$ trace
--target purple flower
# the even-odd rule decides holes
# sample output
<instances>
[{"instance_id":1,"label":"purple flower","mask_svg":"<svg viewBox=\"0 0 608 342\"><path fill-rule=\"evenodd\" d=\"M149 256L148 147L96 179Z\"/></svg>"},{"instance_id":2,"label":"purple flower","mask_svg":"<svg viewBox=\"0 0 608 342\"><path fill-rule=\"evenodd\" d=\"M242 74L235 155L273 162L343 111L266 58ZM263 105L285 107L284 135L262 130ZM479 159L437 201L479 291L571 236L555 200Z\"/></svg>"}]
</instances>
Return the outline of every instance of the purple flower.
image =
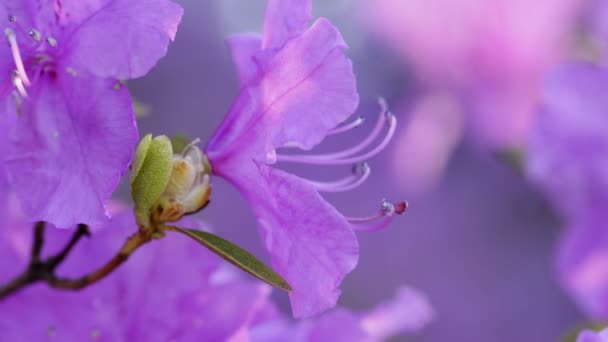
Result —
<instances>
[{"instance_id":1,"label":"purple flower","mask_svg":"<svg viewBox=\"0 0 608 342\"><path fill-rule=\"evenodd\" d=\"M562 285L586 314L595 319L604 320L608 319L608 227L605 210L599 210L595 212L583 215L568 226L559 247L557 263L560 281Z\"/></svg>"},{"instance_id":2,"label":"purple flower","mask_svg":"<svg viewBox=\"0 0 608 342\"><path fill-rule=\"evenodd\" d=\"M373 30L399 54L410 68L429 89L436 91L451 90L460 97L464 111L471 118L467 121L470 129L481 142L498 148L509 147L521 147L525 144L537 101L538 81L546 69L561 59L570 35L574 30L582 2L577 0L541 0L531 3L525 0L455 0L369 0L360 2L362 6L362 16Z\"/></svg>"},{"instance_id":3,"label":"purple flower","mask_svg":"<svg viewBox=\"0 0 608 342\"><path fill-rule=\"evenodd\" d=\"M608 342L608 329L598 332L587 330L582 331L578 336L576 340L576 342Z\"/></svg>"},{"instance_id":4,"label":"purple flower","mask_svg":"<svg viewBox=\"0 0 608 342\"><path fill-rule=\"evenodd\" d=\"M363 341L384 341L394 336L404 333L412 333L420 330L432 320L434 313L425 296L413 289L406 287L402 287L395 298L385 302L366 312L356 312L343 308L337 308L318 317L299 321L294 323L280 317L267 318L258 324L252 326L250 336L253 341Z\"/></svg>"},{"instance_id":5,"label":"purple flower","mask_svg":"<svg viewBox=\"0 0 608 342\"><path fill-rule=\"evenodd\" d=\"M3 136L10 140L5 160L8 179L21 201L28 219L49 221L62 228L79 223L96 224L107 218L106 203L130 161L137 136L131 100L127 89L117 81L144 76L166 52L169 40L174 38L182 13L181 7L167 0L69 0L59 1L9 0L0 5L0 25L9 43L0 49L0 107L3 120L8 120L8 130Z\"/></svg>"},{"instance_id":6,"label":"purple flower","mask_svg":"<svg viewBox=\"0 0 608 342\"><path fill-rule=\"evenodd\" d=\"M173 236L146 246L130 257L128 262L106 279L78 292L55 290L42 283L28 287L0 302L0 328L3 340L18 341L44 341L48 340L69 341L197 341L204 340L221 341L240 336L253 322L254 317L267 303L271 287L255 281L243 280L233 267L188 239ZM57 271L64 276L77 277L89 272L109 259L124 241L124 237L136 227L132 213L126 212L116 216L108 223L96 227L91 237L80 242ZM4 283L26 267L29 257L32 231L23 216L15 215L13 209L11 217L2 217L2 225L6 229L0 241L0 282ZM71 234L67 230L47 229L44 250L47 254L56 253Z\"/></svg>"},{"instance_id":7,"label":"purple flower","mask_svg":"<svg viewBox=\"0 0 608 342\"><path fill-rule=\"evenodd\" d=\"M558 261L559 278L563 286L589 316L602 319L608 318L608 228L605 223L608 206L608 100L603 93L608 87L608 69L590 64L574 63L555 68L547 77L544 85L542 106L532 131L527 157L526 171L531 180L539 186L558 213L564 220L566 231L559 248Z\"/></svg>"},{"instance_id":8,"label":"purple flower","mask_svg":"<svg viewBox=\"0 0 608 342\"><path fill-rule=\"evenodd\" d=\"M575 63L560 66L548 74L544 83L541 109L532 131L527 155L526 166L529 177L543 189L547 197L563 217L570 219L585 215L584 211L591 209L608 208L608 100L603 91L608 88L608 72L605 68L589 64Z\"/></svg>"},{"instance_id":9,"label":"purple flower","mask_svg":"<svg viewBox=\"0 0 608 342\"><path fill-rule=\"evenodd\" d=\"M317 19L309 28L310 0L294 0L286 1L270 0L266 13L263 35L245 34L232 37L229 43L242 85L240 93L220 127L205 149L213 173L226 179L236 187L253 208L264 243L271 255L274 269L286 279L294 290L290 295L294 317L304 317L312 315L334 306L340 293L338 287L343 279L356 265L358 256L358 244L353 229L353 222L366 222L405 211L405 203L394 204L386 201L378 214L368 218L346 218L320 196L319 191L337 192L351 189L362 183L369 175L369 167L362 162L383 150L395 131L395 117L387 111L384 105L375 128L361 144L340 152L324 155L287 155L276 152L277 148L293 146L307 151L322 141L325 136L343 132L360 124L361 118L335 128L350 116L358 105L358 96L350 60L344 54L346 45L337 29L325 19ZM319 182L301 178L271 166L280 161L319 165L355 165L353 174L335 182ZM387 127L387 134L382 138L382 131ZM390 216L380 227L390 221Z\"/></svg>"}]
</instances>

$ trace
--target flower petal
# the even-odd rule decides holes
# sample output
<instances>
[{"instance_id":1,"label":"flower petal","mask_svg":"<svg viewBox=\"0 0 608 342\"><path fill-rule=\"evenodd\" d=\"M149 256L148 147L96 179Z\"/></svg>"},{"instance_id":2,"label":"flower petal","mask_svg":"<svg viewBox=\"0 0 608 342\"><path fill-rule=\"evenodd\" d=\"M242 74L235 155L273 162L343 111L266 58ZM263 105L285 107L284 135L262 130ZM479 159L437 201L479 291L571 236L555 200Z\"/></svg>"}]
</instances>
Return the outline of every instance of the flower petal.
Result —
<instances>
[{"instance_id":1,"label":"flower petal","mask_svg":"<svg viewBox=\"0 0 608 342\"><path fill-rule=\"evenodd\" d=\"M551 71L544 83L542 108L539 113L531 134L529 148L527 152L526 170L530 178L542 187L548 198L564 217L570 218L578 215L580 210L608 201L608 99L603 91L608 87L608 69L590 64L573 63L563 65Z\"/></svg>"},{"instance_id":2,"label":"flower petal","mask_svg":"<svg viewBox=\"0 0 608 342\"><path fill-rule=\"evenodd\" d=\"M314 315L334 306L340 294L339 286L345 275L354 269L358 258L358 242L349 224L337 210L323 199L312 185L298 177L259 163L238 176L233 173L225 178L234 183L253 208L264 243L271 256L273 268L287 280L294 291L290 294L293 316L299 318Z\"/></svg>"},{"instance_id":3,"label":"flower petal","mask_svg":"<svg viewBox=\"0 0 608 342\"><path fill-rule=\"evenodd\" d=\"M311 20L311 0L269 0L265 14L263 45L264 48L277 48L282 46L287 40L303 33Z\"/></svg>"},{"instance_id":4,"label":"flower petal","mask_svg":"<svg viewBox=\"0 0 608 342\"><path fill-rule=\"evenodd\" d=\"M80 74L75 77L66 73L45 75L40 79L29 100L24 103L22 115L17 121L7 159L7 170L10 182L20 199L29 220L50 222L61 228L69 227L78 223L93 224L103 222L107 217L106 204L130 162L137 137L137 132L129 93L125 87L116 88L116 83Z\"/></svg>"},{"instance_id":5,"label":"flower petal","mask_svg":"<svg viewBox=\"0 0 608 342\"><path fill-rule=\"evenodd\" d=\"M558 266L560 281L587 315L595 319L602 320L608 319L608 226L605 219L605 210L596 210L586 215L582 216L568 228L562 239L558 256Z\"/></svg>"},{"instance_id":6,"label":"flower petal","mask_svg":"<svg viewBox=\"0 0 608 342\"><path fill-rule=\"evenodd\" d=\"M84 19L70 36L67 42L67 57L72 67L78 70L82 68L100 77L109 77L121 79L129 79L143 76L166 54L169 41L174 39L183 13L182 7L168 0L108 0L104 5Z\"/></svg>"},{"instance_id":7,"label":"flower petal","mask_svg":"<svg viewBox=\"0 0 608 342\"><path fill-rule=\"evenodd\" d=\"M261 48L261 38L258 34L241 34L233 35L228 38L227 43L231 53L233 62L236 66L240 81L243 86L255 80L259 73L259 69L254 60L254 56Z\"/></svg>"},{"instance_id":8,"label":"flower petal","mask_svg":"<svg viewBox=\"0 0 608 342\"><path fill-rule=\"evenodd\" d=\"M0 302L0 329L3 338L12 341L45 341L51 339L62 341L87 341L91 340L118 341L197 341L203 340L223 341L248 329L256 313L261 311L266 304L270 293L269 286L257 282L245 281L237 276L228 277L217 273L225 273L221 259L187 239L172 234L161 241L151 243L137 250L126 263L101 282L76 292L58 291L43 284L35 285ZM100 266L114 255L127 236L137 229L132 213L127 211L115 216L111 221L96 229L90 238L81 240L58 270L62 276L75 277L81 276ZM33 229L17 218L2 216L2 226L7 228L0 240L0 277L3 282L16 275L27 265ZM45 250L56 251L69 239L71 232L55 229L46 231ZM23 329L23 322L33 318L27 329Z\"/></svg>"},{"instance_id":9,"label":"flower petal","mask_svg":"<svg viewBox=\"0 0 608 342\"><path fill-rule=\"evenodd\" d=\"M220 159L235 153L261 160L267 160L266 156L273 153L275 148L291 143L298 143L303 149L309 149L320 142L326 135L328 130L334 127L353 113L359 103L351 62L344 54L346 46L340 34L334 26L324 19L320 19L308 30L300 36L291 40L279 51L262 51L255 56L262 73L259 82L243 88L239 96L222 124L207 146L206 150L210 159Z\"/></svg>"}]
</instances>

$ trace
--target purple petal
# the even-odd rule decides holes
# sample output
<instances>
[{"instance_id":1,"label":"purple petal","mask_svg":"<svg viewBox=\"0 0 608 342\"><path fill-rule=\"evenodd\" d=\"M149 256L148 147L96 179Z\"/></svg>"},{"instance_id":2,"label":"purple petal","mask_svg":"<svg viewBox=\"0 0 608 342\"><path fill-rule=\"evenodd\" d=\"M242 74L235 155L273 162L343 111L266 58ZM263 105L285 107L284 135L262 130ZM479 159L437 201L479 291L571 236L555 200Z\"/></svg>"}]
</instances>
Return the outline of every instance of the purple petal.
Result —
<instances>
[{"instance_id":1,"label":"purple petal","mask_svg":"<svg viewBox=\"0 0 608 342\"><path fill-rule=\"evenodd\" d=\"M289 39L301 34L305 31L311 19L311 0L269 0L265 14L263 45L264 48L279 48Z\"/></svg>"},{"instance_id":2,"label":"purple petal","mask_svg":"<svg viewBox=\"0 0 608 342\"><path fill-rule=\"evenodd\" d=\"M361 322L362 329L369 335L378 340L386 340L393 336L407 332L415 332L420 330L426 326L434 317L435 313L426 296L418 290L403 286L398 291L396 297L381 304L362 317Z\"/></svg>"},{"instance_id":3,"label":"purple petal","mask_svg":"<svg viewBox=\"0 0 608 342\"><path fill-rule=\"evenodd\" d=\"M384 341L404 332L416 332L428 324L434 314L426 297L416 290L406 287L401 287L396 297L381 304L368 312L359 313L343 308L335 309L318 317L312 318L291 323L286 318L274 317L253 326L251 334L254 340L265 341L281 341L288 340L296 342L303 341Z\"/></svg>"},{"instance_id":4,"label":"purple petal","mask_svg":"<svg viewBox=\"0 0 608 342\"><path fill-rule=\"evenodd\" d=\"M608 202L608 99L604 91L608 86L608 70L598 66L581 64L567 64L553 70L545 80L542 108L533 129L527 159L527 170L529 175L545 192L554 205L567 217L576 216L581 209Z\"/></svg>"},{"instance_id":5,"label":"purple petal","mask_svg":"<svg viewBox=\"0 0 608 342\"><path fill-rule=\"evenodd\" d=\"M82 68L100 77L110 77L120 79L129 79L143 76L166 54L169 42L174 39L184 10L179 5L167 0L109 0L97 11L89 15L73 33L67 42L67 57L71 66L76 69Z\"/></svg>"},{"instance_id":6,"label":"purple petal","mask_svg":"<svg viewBox=\"0 0 608 342\"><path fill-rule=\"evenodd\" d=\"M228 38L227 43L231 53L233 62L236 66L241 84L244 85L254 81L259 75L259 69L254 60L254 56L261 48L261 37L256 34L237 34L239 35L234 35Z\"/></svg>"},{"instance_id":7,"label":"purple petal","mask_svg":"<svg viewBox=\"0 0 608 342\"><path fill-rule=\"evenodd\" d=\"M61 228L73 226L78 223L96 224L104 221L107 217L106 204L130 161L137 138L137 132L129 93L125 87L116 88L116 83L86 76L82 73L74 77L66 73L43 76L22 109L23 113L11 135L12 140L6 166L10 182L20 199L29 220L50 222Z\"/></svg>"},{"instance_id":8,"label":"purple petal","mask_svg":"<svg viewBox=\"0 0 608 342\"><path fill-rule=\"evenodd\" d=\"M241 173L225 175L241 192L254 210L263 241L271 256L273 268L286 279L293 289L290 298L294 317L306 317L316 314L334 306L340 294L339 286L346 274L354 269L358 258L358 243L350 225L339 212L322 198L313 186L298 177L262 164L257 164L257 169L249 162L251 166L248 170L240 166Z\"/></svg>"},{"instance_id":9,"label":"purple petal","mask_svg":"<svg viewBox=\"0 0 608 342\"><path fill-rule=\"evenodd\" d=\"M336 28L327 21L320 19L308 30L300 36L291 40L278 52L262 51L256 55L256 61L261 69L262 75L258 83L243 88L225 120L207 146L206 151L211 159L231 158L233 153L259 160L267 160L267 155L273 153L275 148L282 146L289 142L298 144L305 149L310 149L324 138L328 130L334 127L353 113L359 103L351 62L344 56L345 44Z\"/></svg>"},{"instance_id":10,"label":"purple petal","mask_svg":"<svg viewBox=\"0 0 608 342\"><path fill-rule=\"evenodd\" d=\"M3 338L12 341L45 341L53 338L59 341L87 341L91 340L112 341L185 341L216 340L221 341L240 336L247 331L257 312L264 310L271 288L258 282L243 281L223 268L224 261L190 240L176 235L169 235L160 241L154 241L135 252L123 266L101 282L77 292L54 290L42 284L30 287L0 303L0 329ZM109 222L98 228L89 239L82 239L59 270L59 274L74 277L90 271L108 260L119 248L127 236L137 229L131 212L126 212L116 216ZM12 218L2 217L2 225L8 229L0 240L0 266L0 280L5 281L25 267L29 253L32 229L24 223L22 214ZM70 231L53 229L47 231L45 250L57 251L70 236ZM22 329L25 321L30 322L27 329Z\"/></svg>"},{"instance_id":11,"label":"purple petal","mask_svg":"<svg viewBox=\"0 0 608 342\"><path fill-rule=\"evenodd\" d=\"M597 332L588 330L582 331L579 335L576 340L576 342L608 342L608 329L607 329L600 332Z\"/></svg>"},{"instance_id":12,"label":"purple petal","mask_svg":"<svg viewBox=\"0 0 608 342\"><path fill-rule=\"evenodd\" d=\"M596 212L583 216L570 226L564 236L559 250L558 261L558 267L560 279L563 285L571 294L582 309L591 317L602 320L608 319L608 225L605 219L605 210L598 210Z\"/></svg>"}]
</instances>

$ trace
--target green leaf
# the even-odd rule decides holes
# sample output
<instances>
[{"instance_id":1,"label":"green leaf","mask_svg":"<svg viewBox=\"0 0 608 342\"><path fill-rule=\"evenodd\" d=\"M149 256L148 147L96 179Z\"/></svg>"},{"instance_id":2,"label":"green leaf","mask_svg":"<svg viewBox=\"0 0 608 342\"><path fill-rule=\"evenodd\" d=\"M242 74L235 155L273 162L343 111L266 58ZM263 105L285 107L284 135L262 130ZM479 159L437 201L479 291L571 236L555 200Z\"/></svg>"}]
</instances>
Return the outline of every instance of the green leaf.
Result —
<instances>
[{"instance_id":1,"label":"green leaf","mask_svg":"<svg viewBox=\"0 0 608 342\"><path fill-rule=\"evenodd\" d=\"M197 230L180 228L173 226L166 226L163 228L181 233L197 241L218 255L246 272L271 285L292 293L292 288L282 277L267 266L253 255L240 247L216 235L206 232Z\"/></svg>"}]
</instances>

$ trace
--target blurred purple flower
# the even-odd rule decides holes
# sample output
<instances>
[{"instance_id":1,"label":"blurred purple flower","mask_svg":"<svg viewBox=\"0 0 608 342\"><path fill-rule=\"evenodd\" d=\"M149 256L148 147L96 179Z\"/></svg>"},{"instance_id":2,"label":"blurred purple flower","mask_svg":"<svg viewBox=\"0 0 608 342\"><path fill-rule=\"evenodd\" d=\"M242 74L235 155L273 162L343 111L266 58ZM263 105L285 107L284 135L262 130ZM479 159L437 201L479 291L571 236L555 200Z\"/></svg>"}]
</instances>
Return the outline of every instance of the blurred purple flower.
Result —
<instances>
[{"instance_id":1,"label":"blurred purple flower","mask_svg":"<svg viewBox=\"0 0 608 342\"><path fill-rule=\"evenodd\" d=\"M592 318L602 320L608 319L608 225L606 221L606 210L599 210L583 216L568 225L559 247L557 263L560 281L563 286L587 315Z\"/></svg>"},{"instance_id":2,"label":"blurred purple flower","mask_svg":"<svg viewBox=\"0 0 608 342\"><path fill-rule=\"evenodd\" d=\"M3 136L10 141L5 160L9 182L17 192L29 219L49 221L62 228L78 223L95 224L105 221L107 214L106 203L130 161L137 134L131 101L128 91L117 81L144 76L166 52L169 40L174 38L182 13L181 7L167 0L117 0L59 1L9 0L0 5L0 19L5 21L1 26L9 44L0 50L0 106L2 117L21 116L16 119L6 119L10 124Z\"/></svg>"},{"instance_id":3,"label":"blurred purple flower","mask_svg":"<svg viewBox=\"0 0 608 342\"><path fill-rule=\"evenodd\" d=\"M544 70L561 58L577 17L581 0L542 0L531 3L525 0L430 0L381 0L377 1L363 1L362 15L371 28L411 65L413 70L427 87L443 91L450 89L458 94L469 117L469 127L483 143L498 148L524 145L538 95L538 82Z\"/></svg>"},{"instance_id":4,"label":"blurred purple flower","mask_svg":"<svg viewBox=\"0 0 608 342\"><path fill-rule=\"evenodd\" d=\"M105 280L78 292L54 290L43 284L34 285L0 302L0 329L4 341L44 341L48 340L69 341L200 341L202 337L210 341L223 341L239 335L253 322L254 315L266 305L271 289L267 285L238 278L236 271L214 255L187 239L175 236L146 246L132 256L126 264ZM109 259L122 243L125 236L137 228L131 212L116 215L110 222L97 228L90 239L81 241L57 271L63 275L73 277L81 276ZM5 282L27 266L32 231L21 216L2 219L2 226L7 228L0 241L0 282ZM56 252L70 236L69 230L47 230L44 251Z\"/></svg>"},{"instance_id":5,"label":"blurred purple flower","mask_svg":"<svg viewBox=\"0 0 608 342\"><path fill-rule=\"evenodd\" d=\"M527 154L526 167L529 177L539 185L562 217L570 219L586 214L580 211L608 208L608 99L605 95L605 91L608 87L608 70L602 67L583 63L572 63L559 66L548 74L544 83L541 109L532 130Z\"/></svg>"},{"instance_id":6,"label":"blurred purple flower","mask_svg":"<svg viewBox=\"0 0 608 342\"><path fill-rule=\"evenodd\" d=\"M406 208L404 203L394 204L386 201L378 214L368 218L346 218L320 196L319 191L345 191L358 186L369 176L369 168L363 162L383 149L390 140L395 130L396 119L383 107L376 127L367 139L360 144L344 151L325 155L283 155L276 152L277 147L294 147L308 151L329 135L341 133L360 124L361 118L335 128L350 116L358 105L358 95L350 61L343 53L347 47L337 29L325 19L318 19L309 27L311 5L309 0L294 0L286 1L270 0L266 12L263 36L244 34L230 38L229 43L234 61L237 66L242 87L240 93L223 122L205 149L214 174L224 177L237 188L253 208L265 246L271 254L273 266L290 284L294 290L290 295L294 317L307 317L334 306L340 293L338 288L345 275L355 267L358 257L358 245L351 222L367 222L402 212ZM278 161L320 165L356 165L354 174L336 182L316 182L301 178L270 166ZM389 130L377 146L371 145L381 137L386 125ZM362 227L371 229L379 227L391 220L389 216L380 226ZM372 149L366 153L360 153L366 149Z\"/></svg>"},{"instance_id":7,"label":"blurred purple flower","mask_svg":"<svg viewBox=\"0 0 608 342\"><path fill-rule=\"evenodd\" d=\"M579 335L576 340L576 342L608 342L608 329L599 332L588 330L582 331Z\"/></svg>"},{"instance_id":8,"label":"blurred purple flower","mask_svg":"<svg viewBox=\"0 0 608 342\"><path fill-rule=\"evenodd\" d=\"M49 340L72 341L201 341L282 340L288 337L300 337L304 340L327 340L331 337L356 337L360 340L381 340L401 333L418 331L429 323L434 314L426 297L414 289L402 287L396 297L365 313L353 313L345 309L337 309L319 318L293 323L282 315L270 301L271 287L256 281L244 280L235 268L188 239L175 236L150 244L130 257L128 262L106 279L78 292L55 290L43 284L33 285L0 301L0 329L3 339L14 341L38 341ZM137 226L132 214L117 205L115 211L123 211L101 226L92 227L93 234L89 239L81 240L58 270L61 275L71 277L81 276L110 258L126 236ZM0 283L4 283L24 269L29 261L32 236L32 230L12 197L5 204L0 223L7 229L0 239ZM53 229L46 232L44 250L49 254L58 251L70 237L70 231Z\"/></svg>"},{"instance_id":9,"label":"blurred purple flower","mask_svg":"<svg viewBox=\"0 0 608 342\"><path fill-rule=\"evenodd\" d=\"M557 67L548 74L544 86L542 106L532 130L527 157L526 168L529 178L541 188L558 213L564 220L567 229L559 249L558 262L559 277L562 284L589 316L608 320L608 228L605 223L608 206L608 99L604 94L608 86L608 70L602 67L583 63L572 63Z\"/></svg>"},{"instance_id":10,"label":"blurred purple flower","mask_svg":"<svg viewBox=\"0 0 608 342\"><path fill-rule=\"evenodd\" d=\"M254 341L328 341L384 341L399 334L417 332L425 326L432 320L434 313L426 297L417 291L407 287L400 288L396 297L379 305L375 308L366 312L356 312L343 308L334 309L317 318L302 320L294 323L280 317L268 318L252 327L250 335Z\"/></svg>"}]
</instances>

